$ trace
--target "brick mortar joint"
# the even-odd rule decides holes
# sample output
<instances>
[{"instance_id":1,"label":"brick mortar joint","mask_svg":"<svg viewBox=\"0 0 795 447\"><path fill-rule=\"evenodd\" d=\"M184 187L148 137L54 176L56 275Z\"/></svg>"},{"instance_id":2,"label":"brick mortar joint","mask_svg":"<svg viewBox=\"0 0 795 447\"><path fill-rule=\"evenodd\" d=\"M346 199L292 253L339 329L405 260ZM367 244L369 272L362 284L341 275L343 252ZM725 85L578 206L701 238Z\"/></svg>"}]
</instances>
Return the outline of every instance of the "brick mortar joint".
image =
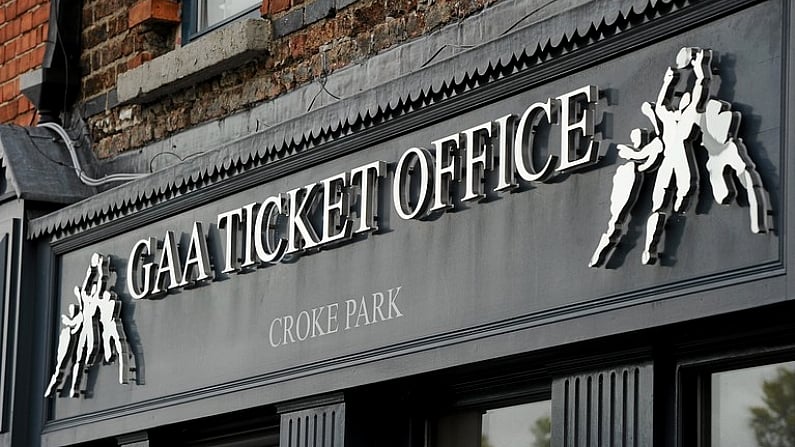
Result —
<instances>
[{"instance_id":1,"label":"brick mortar joint","mask_svg":"<svg viewBox=\"0 0 795 447\"><path fill-rule=\"evenodd\" d=\"M124 42L125 40L129 38L129 31L113 36L105 40L101 43L90 48L84 48L83 51L89 53L95 50L102 48L107 48L110 44L115 43L118 41Z\"/></svg>"}]
</instances>

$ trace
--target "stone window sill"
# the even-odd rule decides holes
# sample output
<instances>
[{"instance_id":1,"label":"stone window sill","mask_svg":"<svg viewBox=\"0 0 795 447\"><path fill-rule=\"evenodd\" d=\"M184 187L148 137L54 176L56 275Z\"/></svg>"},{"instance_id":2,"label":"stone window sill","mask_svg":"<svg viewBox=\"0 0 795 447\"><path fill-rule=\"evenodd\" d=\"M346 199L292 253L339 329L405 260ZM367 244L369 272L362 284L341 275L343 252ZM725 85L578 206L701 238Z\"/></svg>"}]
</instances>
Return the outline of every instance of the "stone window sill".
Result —
<instances>
[{"instance_id":1,"label":"stone window sill","mask_svg":"<svg viewBox=\"0 0 795 447\"><path fill-rule=\"evenodd\" d=\"M118 100L122 103L144 103L153 101L159 98L231 69L235 68L267 51L271 42L272 30L271 21L264 19L247 19L230 24L191 43L158 57L122 74L117 77Z\"/></svg>"}]
</instances>

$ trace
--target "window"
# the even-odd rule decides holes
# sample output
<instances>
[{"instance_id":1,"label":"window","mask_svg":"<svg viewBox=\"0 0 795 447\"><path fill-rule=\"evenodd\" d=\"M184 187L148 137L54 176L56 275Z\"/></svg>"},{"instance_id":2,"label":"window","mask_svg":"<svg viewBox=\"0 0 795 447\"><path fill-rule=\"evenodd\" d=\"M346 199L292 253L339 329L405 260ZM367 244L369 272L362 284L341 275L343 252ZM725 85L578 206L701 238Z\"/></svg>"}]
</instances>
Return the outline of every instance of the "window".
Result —
<instances>
[{"instance_id":1,"label":"window","mask_svg":"<svg viewBox=\"0 0 795 447\"><path fill-rule=\"evenodd\" d=\"M779 351L773 350L760 356L750 351L748 357L738 353L717 358L689 361L680 364L678 417L682 424L679 436L679 445L705 447L784 447L795 446L795 364L790 346Z\"/></svg>"},{"instance_id":2,"label":"window","mask_svg":"<svg viewBox=\"0 0 795 447\"><path fill-rule=\"evenodd\" d=\"M709 447L744 447L795 446L795 362L787 362L714 373L710 374L710 391L709 404L710 412Z\"/></svg>"},{"instance_id":3,"label":"window","mask_svg":"<svg viewBox=\"0 0 795 447\"><path fill-rule=\"evenodd\" d=\"M202 30L207 29L225 21L229 20L250 9L259 6L262 0L198 0L197 3L198 30Z\"/></svg>"},{"instance_id":4,"label":"window","mask_svg":"<svg viewBox=\"0 0 795 447\"><path fill-rule=\"evenodd\" d=\"M488 410L482 415L481 424L481 436L480 447L513 447L518 446L541 447L549 447L551 434L551 401L543 401Z\"/></svg>"},{"instance_id":5,"label":"window","mask_svg":"<svg viewBox=\"0 0 795 447\"><path fill-rule=\"evenodd\" d=\"M183 42L186 43L226 23L245 17L258 17L262 0L185 0L183 4Z\"/></svg>"},{"instance_id":6,"label":"window","mask_svg":"<svg viewBox=\"0 0 795 447\"><path fill-rule=\"evenodd\" d=\"M551 436L551 400L544 400L516 405L485 409L461 410L438 419L434 447L549 447Z\"/></svg>"}]
</instances>

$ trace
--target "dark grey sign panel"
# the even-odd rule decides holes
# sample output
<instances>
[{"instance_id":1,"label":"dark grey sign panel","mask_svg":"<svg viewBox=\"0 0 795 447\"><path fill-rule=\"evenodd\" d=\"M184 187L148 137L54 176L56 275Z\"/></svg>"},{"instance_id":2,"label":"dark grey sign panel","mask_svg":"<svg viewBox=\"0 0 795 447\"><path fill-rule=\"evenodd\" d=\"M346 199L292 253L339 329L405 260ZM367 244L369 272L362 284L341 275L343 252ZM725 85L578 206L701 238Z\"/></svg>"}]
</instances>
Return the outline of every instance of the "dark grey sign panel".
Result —
<instances>
[{"instance_id":1,"label":"dark grey sign panel","mask_svg":"<svg viewBox=\"0 0 795 447\"><path fill-rule=\"evenodd\" d=\"M119 385L117 365L92 367L85 381L89 399L54 399L54 420L130 406L144 408L174 396L221 393L228 384L244 386L331 369L368 358L376 359L520 327L529 322L548 322L687 291L693 285L740 278L781 263L781 239L777 232L753 234L747 204L723 206L714 203L706 174L707 153L697 153L695 162L701 171L700 188L687 214L670 217L659 245L660 259L654 266L641 263L648 216L652 213L653 181L643 183L625 235L606 268L589 268L589 263L610 217L611 191L616 170L624 161L616 156L616 144L631 144L630 131L651 125L641 111L642 103L656 100L666 71L683 47L712 48L717 69L712 94L742 114L741 136L769 194L774 226L781 225L781 88L782 65L780 5L769 3L747 9L703 27L528 90L358 152L202 206L188 212L59 256L61 314L76 300L73 289L81 283L93 253L111 256L117 295L123 302L122 317L138 380ZM397 161L410 147L431 147L431 142L510 114L521 115L529 106L590 85L598 86L600 96L595 112L597 137L606 156L595 166L556 177L553 182L525 184L512 191L494 191L495 179L488 177L486 201L461 202L462 186L452 210L421 219L403 220L394 209L391 190ZM217 227L218 215L380 160L388 162L388 176L380 183L380 231L246 273L221 274L226 231ZM201 287L178 289L157 299L132 300L125 276L131 250L138 241L151 237L163 241L171 230L186 251L195 222L203 222L216 278ZM536 144L559 151L559 126L539 127ZM542 166L546 151L535 152L537 166Z\"/></svg>"}]
</instances>

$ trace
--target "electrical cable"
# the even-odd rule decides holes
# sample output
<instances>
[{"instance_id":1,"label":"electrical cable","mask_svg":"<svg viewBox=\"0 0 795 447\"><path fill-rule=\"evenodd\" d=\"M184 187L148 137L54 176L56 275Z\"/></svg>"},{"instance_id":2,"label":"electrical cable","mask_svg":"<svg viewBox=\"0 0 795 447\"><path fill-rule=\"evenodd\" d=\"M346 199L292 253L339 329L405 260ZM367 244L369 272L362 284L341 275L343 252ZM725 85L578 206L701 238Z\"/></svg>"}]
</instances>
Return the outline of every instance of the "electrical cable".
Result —
<instances>
[{"instance_id":1,"label":"electrical cable","mask_svg":"<svg viewBox=\"0 0 795 447\"><path fill-rule=\"evenodd\" d=\"M433 55L420 66L420 68L424 68L440 54L443 50L447 48L460 49L470 49L476 47L473 45L463 45L449 44L445 44L438 48Z\"/></svg>"},{"instance_id":2,"label":"electrical cable","mask_svg":"<svg viewBox=\"0 0 795 447\"><path fill-rule=\"evenodd\" d=\"M205 152L199 152L195 153L182 157L176 153L169 151L164 151L155 155L150 159L149 166L149 172L152 173L154 172L153 164L156 159L163 156L167 155L172 156L176 158L181 162L201 155Z\"/></svg>"},{"instance_id":3,"label":"electrical cable","mask_svg":"<svg viewBox=\"0 0 795 447\"><path fill-rule=\"evenodd\" d=\"M110 174L98 179L93 178L87 175L81 167L71 138L63 127L56 123L48 122L38 124L38 127L49 129L53 131L61 137L68 149L76 175L85 184L91 186L98 186L112 182L121 182L134 180L150 175L139 173L128 173Z\"/></svg>"},{"instance_id":4,"label":"electrical cable","mask_svg":"<svg viewBox=\"0 0 795 447\"><path fill-rule=\"evenodd\" d=\"M509 27L500 34L500 36L504 36L510 32L520 24L524 21L547 7L557 0L548 0L548 1L535 8L515 22Z\"/></svg>"}]
</instances>

